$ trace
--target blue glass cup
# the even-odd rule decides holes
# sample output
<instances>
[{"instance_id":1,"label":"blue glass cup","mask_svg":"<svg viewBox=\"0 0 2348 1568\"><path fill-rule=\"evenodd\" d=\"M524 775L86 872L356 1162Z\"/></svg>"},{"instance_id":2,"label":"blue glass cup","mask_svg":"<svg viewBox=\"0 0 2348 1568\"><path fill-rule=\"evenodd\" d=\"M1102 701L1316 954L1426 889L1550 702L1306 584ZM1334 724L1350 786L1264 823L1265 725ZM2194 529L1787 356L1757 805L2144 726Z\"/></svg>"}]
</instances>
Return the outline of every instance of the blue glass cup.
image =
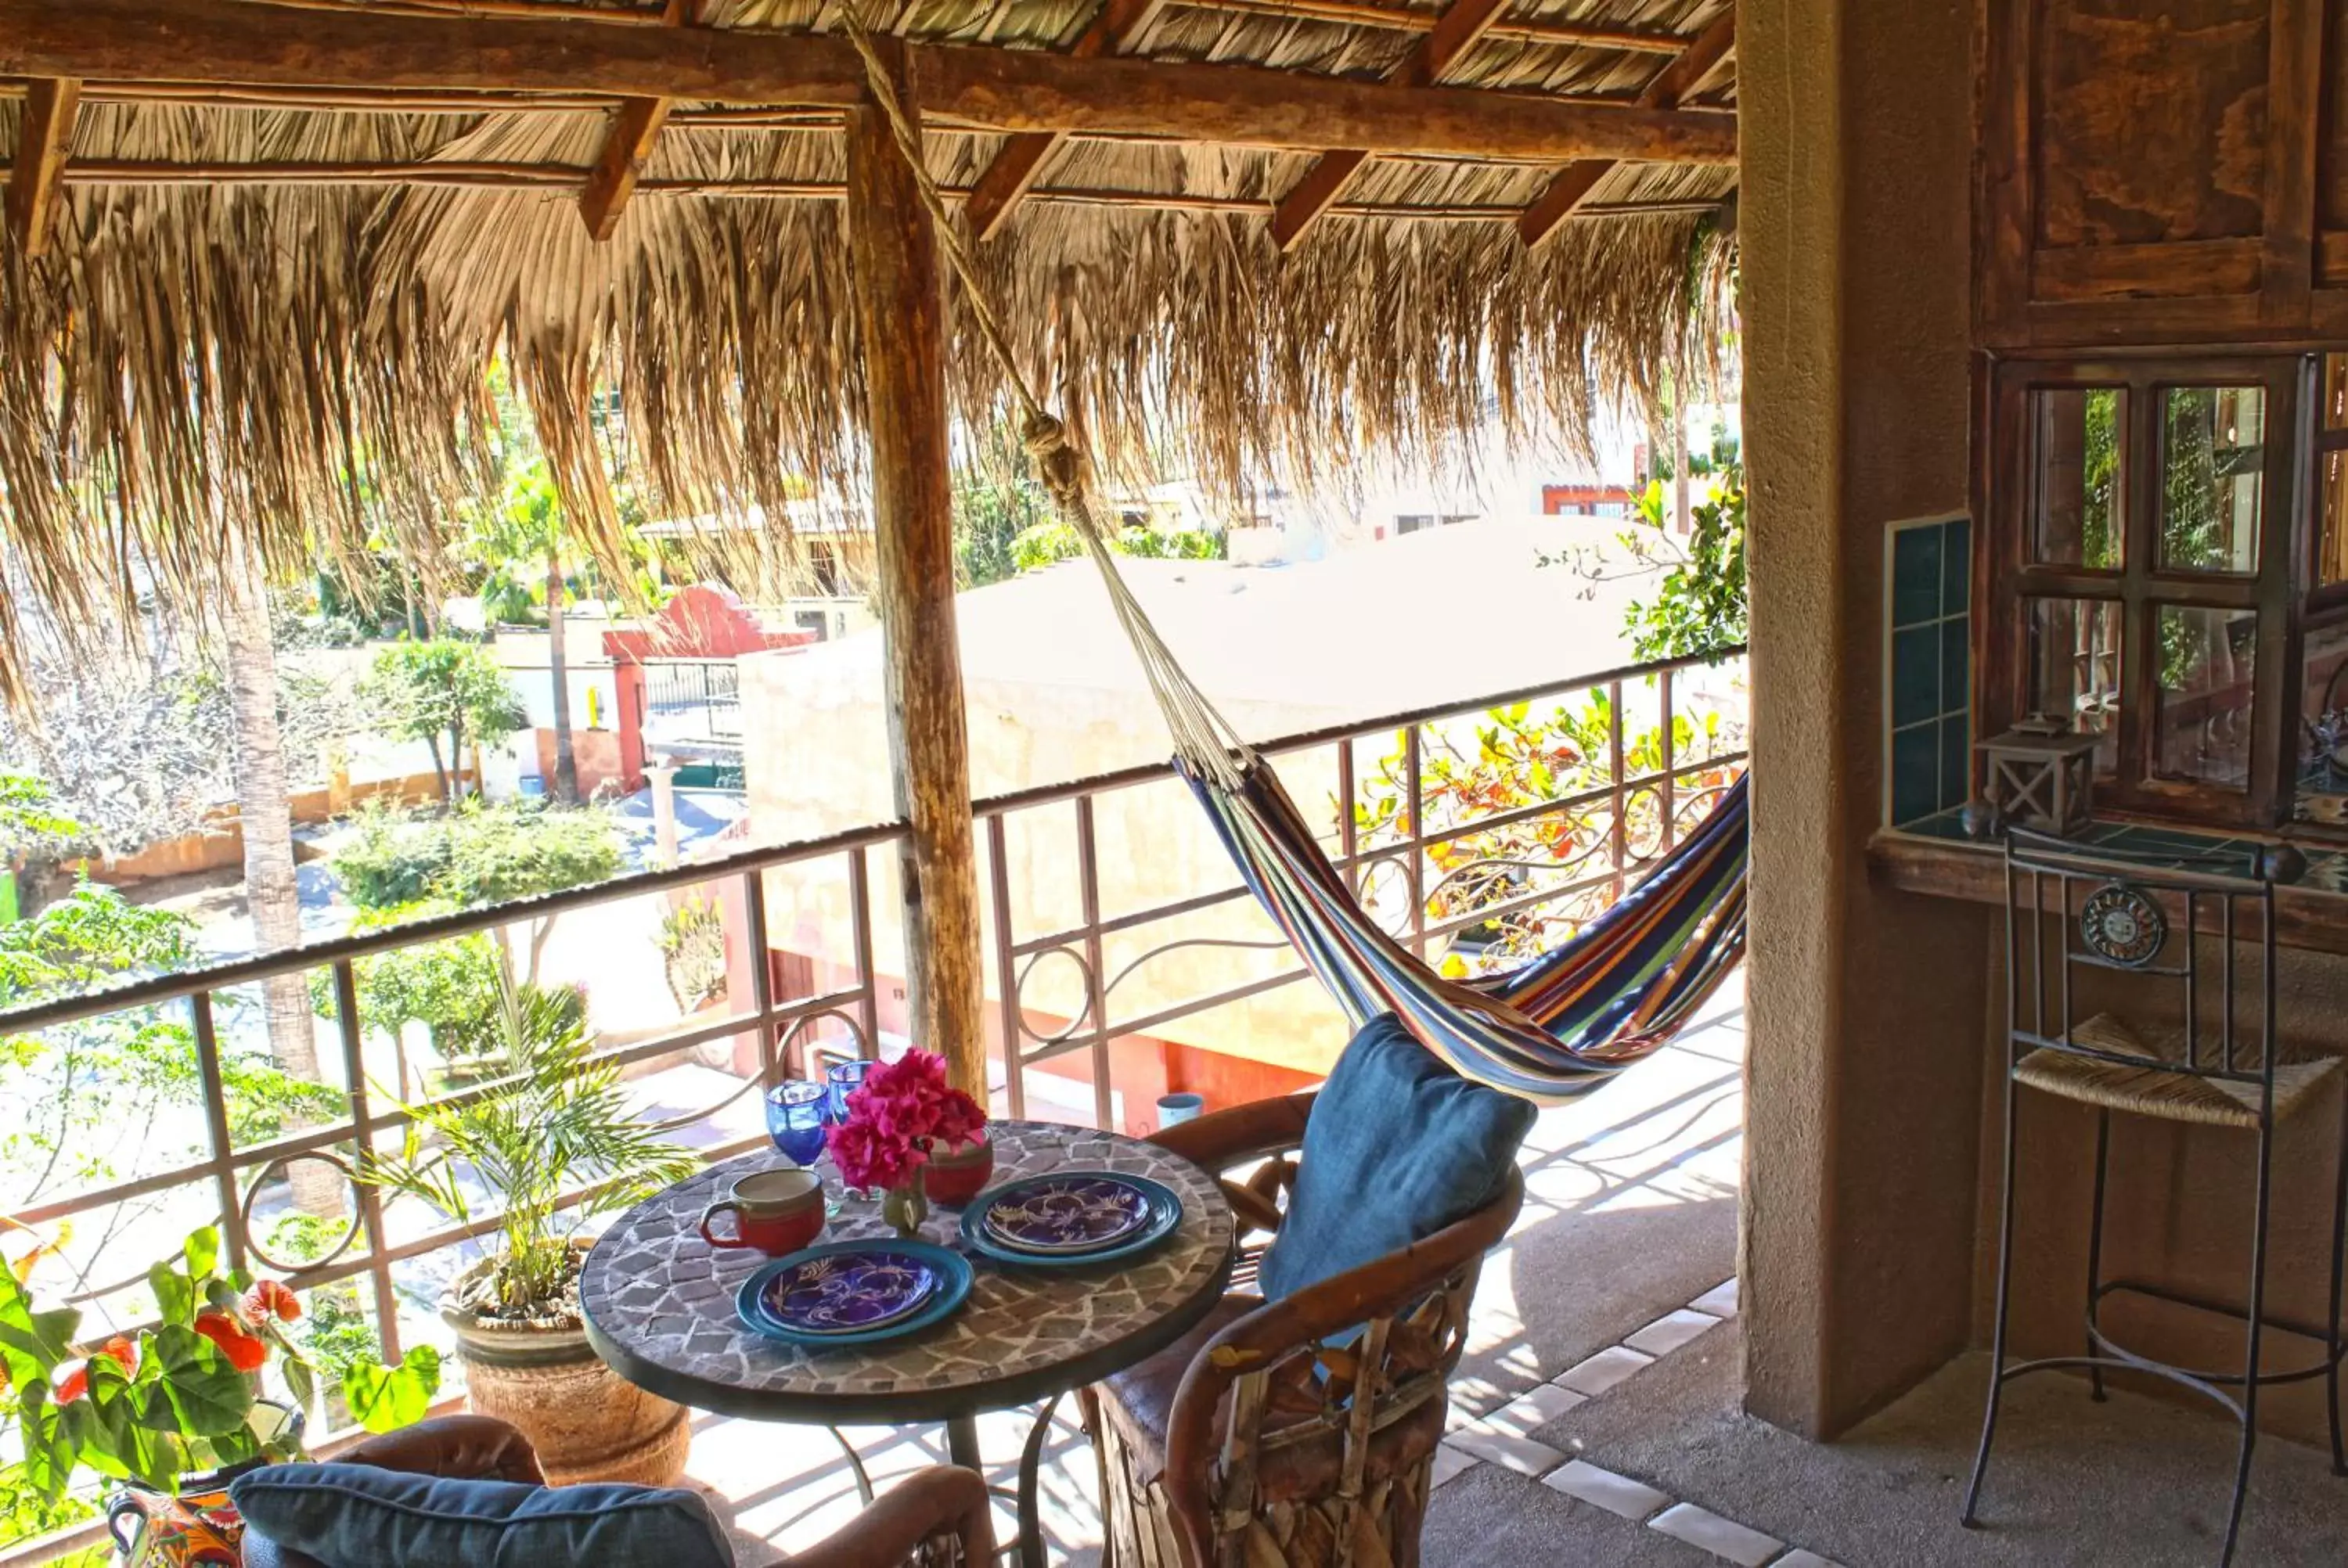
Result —
<instances>
[{"instance_id":1,"label":"blue glass cup","mask_svg":"<svg viewBox=\"0 0 2348 1568\"><path fill-rule=\"evenodd\" d=\"M827 1115L835 1123L844 1123L849 1116L848 1097L862 1084L874 1063L860 1060L836 1063L826 1071L825 1080L828 1090Z\"/></svg>"},{"instance_id":2,"label":"blue glass cup","mask_svg":"<svg viewBox=\"0 0 2348 1568\"><path fill-rule=\"evenodd\" d=\"M766 1121L769 1135L778 1151L802 1168L812 1167L826 1151L825 1130L829 1095L826 1085L808 1081L792 1081L777 1087L766 1095Z\"/></svg>"}]
</instances>

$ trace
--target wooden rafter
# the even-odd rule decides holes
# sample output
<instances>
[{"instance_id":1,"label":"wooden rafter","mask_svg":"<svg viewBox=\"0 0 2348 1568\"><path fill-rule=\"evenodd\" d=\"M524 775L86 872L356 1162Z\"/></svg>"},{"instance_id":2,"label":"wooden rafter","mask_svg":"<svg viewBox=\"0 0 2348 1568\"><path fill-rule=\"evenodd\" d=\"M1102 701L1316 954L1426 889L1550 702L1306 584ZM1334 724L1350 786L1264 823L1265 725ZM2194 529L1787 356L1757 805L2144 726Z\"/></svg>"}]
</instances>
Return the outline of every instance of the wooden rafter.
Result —
<instances>
[{"instance_id":1,"label":"wooden rafter","mask_svg":"<svg viewBox=\"0 0 2348 1568\"><path fill-rule=\"evenodd\" d=\"M633 27L561 20L468 19L303 10L230 0L0 0L0 75L310 87L664 97L743 107L856 106L864 95L862 65L845 38L779 32ZM1697 164L1730 164L1737 153L1734 115L1570 103L1542 95L1363 82L1258 67L1107 57L1081 61L1045 52L914 44L906 48L918 108L941 118L998 131L1146 135L1201 143L1314 150L1334 144L1382 153L1453 155L1563 163L1595 157Z\"/></svg>"},{"instance_id":2,"label":"wooden rafter","mask_svg":"<svg viewBox=\"0 0 2348 1568\"><path fill-rule=\"evenodd\" d=\"M582 215L592 238L600 242L611 239L675 101L664 97L631 97L621 100L581 200ZM699 24L701 0L667 0L664 19L669 26L694 26Z\"/></svg>"},{"instance_id":3,"label":"wooden rafter","mask_svg":"<svg viewBox=\"0 0 2348 1568\"><path fill-rule=\"evenodd\" d=\"M7 219L19 249L28 257L45 254L54 231L74 125L77 119L81 89L79 79L49 77L33 82L20 124L19 139L7 197Z\"/></svg>"},{"instance_id":4,"label":"wooden rafter","mask_svg":"<svg viewBox=\"0 0 2348 1568\"><path fill-rule=\"evenodd\" d=\"M1389 74L1388 81L1412 89L1432 87L1453 63L1484 36L1498 16L1509 0L1453 0L1433 26ZM1367 148L1324 151L1281 201L1271 229L1274 243L1282 252L1293 249L1337 200L1371 153Z\"/></svg>"},{"instance_id":5,"label":"wooden rafter","mask_svg":"<svg viewBox=\"0 0 2348 1568\"><path fill-rule=\"evenodd\" d=\"M998 152L980 176L963 210L972 231L981 241L993 237L1035 180L1047 160L1066 138L1059 132L1030 132L1013 137ZM1168 0L1106 0L1067 51L1071 58L1088 59L1113 53L1144 31L1164 7Z\"/></svg>"},{"instance_id":6,"label":"wooden rafter","mask_svg":"<svg viewBox=\"0 0 2348 1568\"><path fill-rule=\"evenodd\" d=\"M408 186L422 188L558 190L582 189L592 170L580 166L515 161L185 161L81 159L66 168L65 185L92 187L273 186L312 189ZM1035 186L1027 192L1027 200L1117 208L1226 213L1270 217L1277 204L1264 198L1111 188ZM718 179L645 179L636 187L639 196L688 196L831 201L845 197L842 181L743 178ZM1340 201L1330 215L1429 221L1514 222L1521 210L1513 204ZM1705 211L1718 208L1717 200L1688 200L1582 205L1576 215ZM941 192L951 200L970 200L975 187L944 186Z\"/></svg>"},{"instance_id":7,"label":"wooden rafter","mask_svg":"<svg viewBox=\"0 0 2348 1568\"><path fill-rule=\"evenodd\" d=\"M1387 30L1429 32L1440 23L1443 12L1401 8L1358 0L1172 0L1188 8L1263 15L1288 20L1306 18ZM1598 48L1670 55L1677 54L1688 41L1684 36L1663 31L1596 24L1535 20L1496 19L1485 31L1488 37L1576 48Z\"/></svg>"},{"instance_id":8,"label":"wooden rafter","mask_svg":"<svg viewBox=\"0 0 2348 1568\"><path fill-rule=\"evenodd\" d=\"M1643 107L1661 110L1674 109L1694 92L1729 53L1735 41L1735 8L1734 5L1658 73L1638 100ZM1539 243L1578 208L1617 163L1611 159L1583 159L1569 164L1525 210L1518 220L1519 238L1528 246Z\"/></svg>"}]
</instances>

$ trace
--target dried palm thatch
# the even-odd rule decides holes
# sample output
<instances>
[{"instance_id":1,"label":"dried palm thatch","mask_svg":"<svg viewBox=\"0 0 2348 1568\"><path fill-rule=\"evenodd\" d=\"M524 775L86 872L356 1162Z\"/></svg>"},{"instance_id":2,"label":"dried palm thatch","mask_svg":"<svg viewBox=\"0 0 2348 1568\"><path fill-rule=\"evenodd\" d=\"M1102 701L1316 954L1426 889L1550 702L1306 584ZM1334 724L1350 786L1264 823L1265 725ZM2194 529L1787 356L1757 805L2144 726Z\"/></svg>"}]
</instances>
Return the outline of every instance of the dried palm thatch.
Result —
<instances>
[{"instance_id":1,"label":"dried palm thatch","mask_svg":"<svg viewBox=\"0 0 2348 1568\"><path fill-rule=\"evenodd\" d=\"M283 576L388 538L427 577L438 569L458 502L476 491L486 368L502 360L530 399L582 541L616 559L619 521L606 481L621 473L664 515L785 518L794 497L860 487L860 352L848 302L843 148L836 127L683 112L663 134L611 239L590 237L576 196L611 118L594 107L422 112L170 102L96 84L75 133L57 241L37 260L0 236L1 686L9 681L15 595L37 593L67 629L133 625L120 607L147 590L200 608L252 564ZM1174 459L1233 489L1251 473L1337 482L1365 448L1439 459L1496 415L1512 436L1579 446L1601 401L1651 396L1669 366L1710 361L1733 244L1733 169L1617 166L1588 199L1598 210L1529 249L1507 221L1556 171L1509 165L1373 160L1301 248L1281 254L1266 220L1311 156L1132 140L1067 140L984 255L993 290L1025 336L1030 368L1113 470ZM1392 68L1420 31L1264 13L1169 5L1128 52L1373 77ZM1635 96L1657 56L1494 36L1462 57L1446 80L1522 90ZM1084 0L913 0L893 22L911 37L1056 47L1091 14ZM1723 0L1547 0L1509 13L1528 23L1594 20L1689 36L1720 14ZM309 164L448 167L450 178L312 184L218 178L223 169ZM941 126L929 138L931 168L949 189L968 188L1005 139ZM719 0L718 26L829 29L820 0ZM963 322L955 374L962 416L990 419L1004 391ZM20 109L0 92L0 149L15 148ZM184 167L183 182L106 172ZM621 417L587 418L604 396Z\"/></svg>"}]
</instances>

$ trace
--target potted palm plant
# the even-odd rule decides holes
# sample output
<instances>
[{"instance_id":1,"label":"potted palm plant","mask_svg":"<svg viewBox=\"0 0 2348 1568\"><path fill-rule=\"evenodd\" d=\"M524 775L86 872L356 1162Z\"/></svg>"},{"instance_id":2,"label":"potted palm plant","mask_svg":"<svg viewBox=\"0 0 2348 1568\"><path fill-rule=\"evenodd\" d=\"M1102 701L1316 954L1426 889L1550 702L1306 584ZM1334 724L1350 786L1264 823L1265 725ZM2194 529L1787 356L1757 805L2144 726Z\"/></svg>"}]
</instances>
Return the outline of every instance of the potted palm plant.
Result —
<instances>
[{"instance_id":1,"label":"potted palm plant","mask_svg":"<svg viewBox=\"0 0 2348 1568\"><path fill-rule=\"evenodd\" d=\"M441 1315L455 1331L473 1409L506 1419L528 1435L553 1484L592 1480L667 1484L682 1472L688 1440L684 1408L638 1389L608 1369L587 1345L577 1289L592 1222L632 1204L696 1170L695 1157L637 1119L614 1063L596 1060L575 991L522 984L509 988L502 1000L503 1058L499 1075L448 1102L410 1106L407 1135L396 1154L373 1153L361 1163L362 1179L390 1192L420 1199L467 1226L493 1209L496 1216L481 1238L486 1255L455 1279L441 1301Z\"/></svg>"}]
</instances>

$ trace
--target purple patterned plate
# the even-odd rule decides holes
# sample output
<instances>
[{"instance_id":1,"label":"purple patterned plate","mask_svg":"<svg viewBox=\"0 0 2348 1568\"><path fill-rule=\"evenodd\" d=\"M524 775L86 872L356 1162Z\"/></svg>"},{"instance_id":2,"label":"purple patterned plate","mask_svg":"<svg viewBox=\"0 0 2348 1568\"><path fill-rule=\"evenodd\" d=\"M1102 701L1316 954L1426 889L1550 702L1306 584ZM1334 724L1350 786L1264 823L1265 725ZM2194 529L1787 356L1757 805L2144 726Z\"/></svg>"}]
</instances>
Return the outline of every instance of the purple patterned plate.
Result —
<instances>
[{"instance_id":1,"label":"purple patterned plate","mask_svg":"<svg viewBox=\"0 0 2348 1568\"><path fill-rule=\"evenodd\" d=\"M996 1192L983 1214L988 1235L1013 1248L1034 1253L1060 1255L1088 1252L1115 1245L1148 1225L1153 1214L1148 1193L1131 1184L1107 1174L1038 1178L1014 1184Z\"/></svg>"},{"instance_id":2,"label":"purple patterned plate","mask_svg":"<svg viewBox=\"0 0 2348 1568\"><path fill-rule=\"evenodd\" d=\"M918 1312L937 1290L940 1281L932 1266L915 1255L877 1243L871 1246L810 1256L774 1276L760 1294L759 1305L774 1322L797 1333L819 1335L860 1333L889 1325Z\"/></svg>"}]
</instances>

